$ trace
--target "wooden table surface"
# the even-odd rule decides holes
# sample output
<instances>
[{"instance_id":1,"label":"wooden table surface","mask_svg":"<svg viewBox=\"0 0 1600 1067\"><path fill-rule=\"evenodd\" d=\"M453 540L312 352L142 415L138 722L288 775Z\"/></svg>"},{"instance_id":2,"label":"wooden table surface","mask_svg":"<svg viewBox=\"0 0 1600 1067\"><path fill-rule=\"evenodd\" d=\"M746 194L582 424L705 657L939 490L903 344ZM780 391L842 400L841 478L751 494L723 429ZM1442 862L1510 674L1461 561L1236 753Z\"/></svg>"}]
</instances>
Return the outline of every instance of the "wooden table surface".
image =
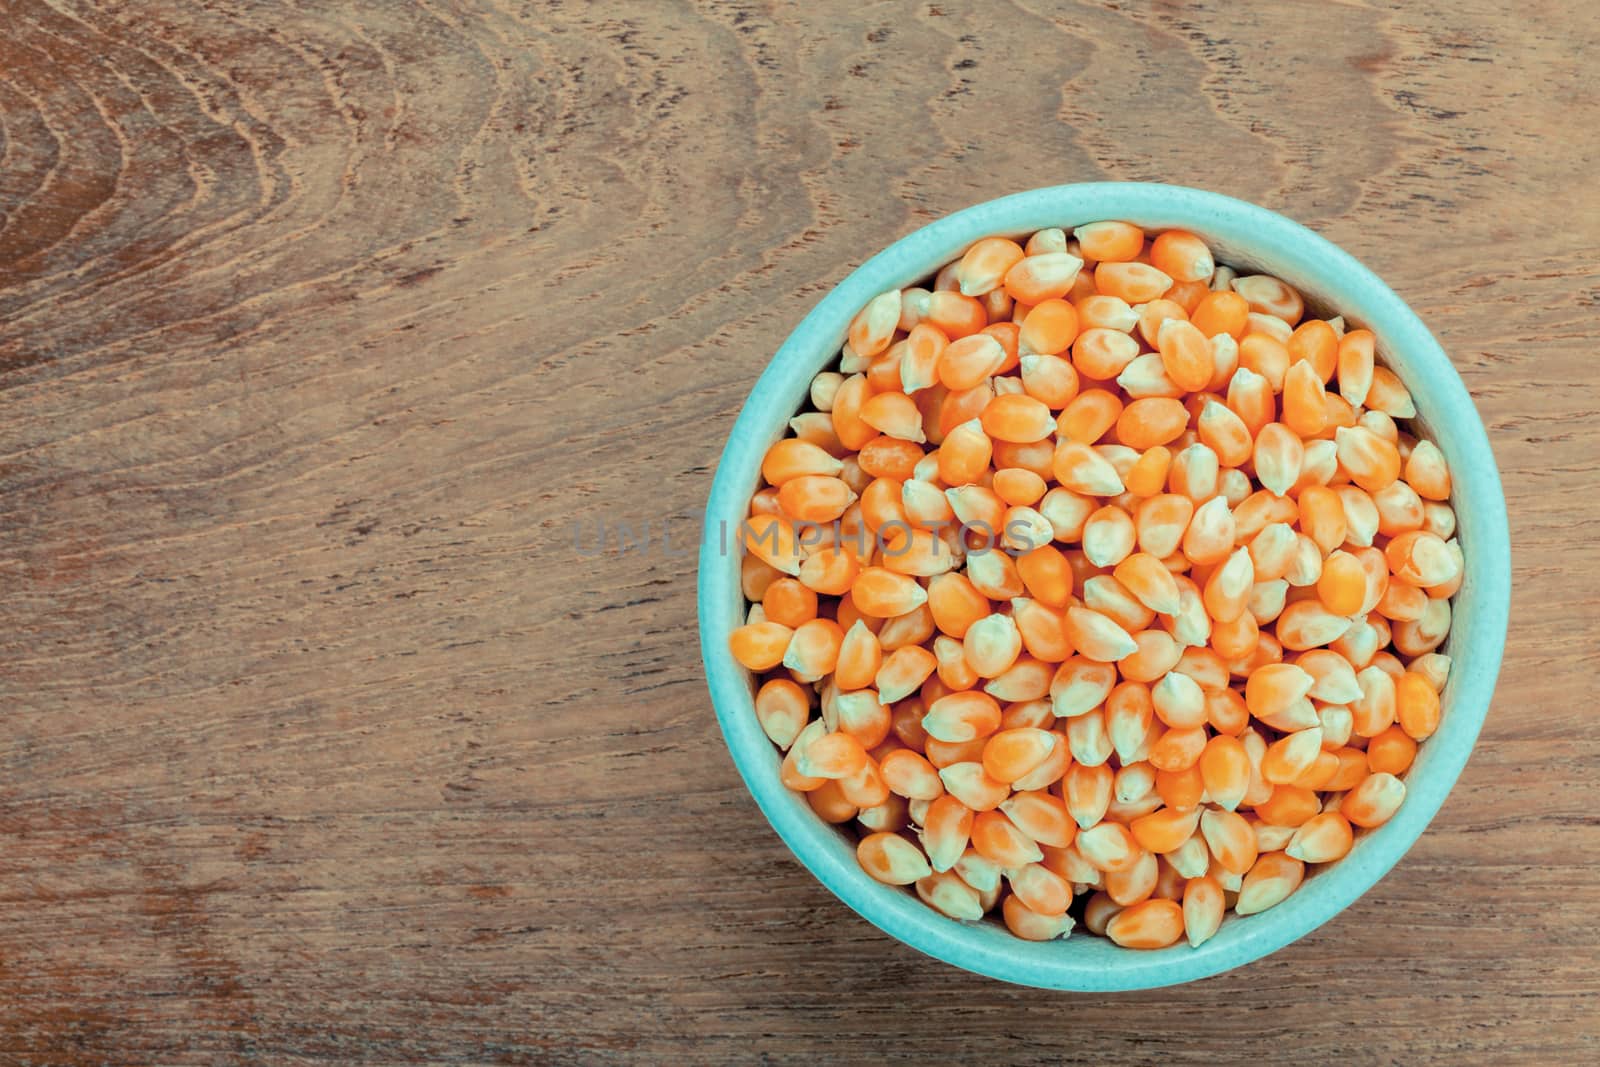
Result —
<instances>
[{"instance_id":1,"label":"wooden table surface","mask_svg":"<svg viewBox=\"0 0 1600 1067\"><path fill-rule=\"evenodd\" d=\"M705 3L112 3L0 0L0 711L0 1064L668 1063L742 1061L1557 1063L1600 1057L1600 716L1593 711L1600 615L1600 265L1599 17L1579 0L1435 5L1029 3ZM1189 987L1122 996L1073 996L1011 988L930 962L854 917L791 859L741 785L715 726L698 661L692 556L577 552L573 525L657 522L701 507L727 429L771 352L819 295L892 238L966 204L1032 186L1104 178L1163 180L1223 190L1299 218L1368 262L1415 306L1454 357L1490 429L1510 501L1516 590L1505 667L1480 747L1429 834L1376 890L1314 935L1258 964Z\"/></svg>"}]
</instances>

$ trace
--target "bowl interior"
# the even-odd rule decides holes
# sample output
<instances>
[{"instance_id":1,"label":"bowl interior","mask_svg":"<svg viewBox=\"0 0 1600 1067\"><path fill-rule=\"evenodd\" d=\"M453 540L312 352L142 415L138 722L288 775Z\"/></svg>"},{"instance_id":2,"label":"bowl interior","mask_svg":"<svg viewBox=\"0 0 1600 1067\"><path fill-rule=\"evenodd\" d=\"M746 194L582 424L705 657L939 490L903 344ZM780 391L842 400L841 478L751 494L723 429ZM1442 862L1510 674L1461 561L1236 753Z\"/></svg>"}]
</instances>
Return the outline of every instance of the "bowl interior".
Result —
<instances>
[{"instance_id":1,"label":"bowl interior","mask_svg":"<svg viewBox=\"0 0 1600 1067\"><path fill-rule=\"evenodd\" d=\"M1463 767L1487 712L1499 666L1509 603L1509 541L1501 486L1485 432L1460 378L1421 321L1371 272L1328 241L1273 212L1223 196L1186 188L1138 183L1097 183L1040 189L977 205L918 230L869 260L823 299L783 344L745 403L719 464L708 508L700 564L700 621L703 655L716 712L736 763L764 813L802 862L848 905L885 931L928 954L981 974L1038 987L1096 991L1158 987L1212 975L1266 955L1313 930L1355 900L1397 862L1432 819ZM1362 834L1348 857L1319 871L1281 905L1253 917L1228 916L1216 936L1196 950L1184 943L1154 952L1129 951L1091 935L1044 943L1021 942L992 920L968 925L941 917L908 892L875 883L856 864L853 839L817 818L802 797L785 789L778 778L780 755L762 733L753 713L753 679L727 652L728 635L744 620L735 532L759 480L760 459L805 400L812 376L836 359L852 314L877 292L918 283L984 235L1022 236L1049 225L1067 228L1102 219L1125 219L1150 229L1185 228L1207 239L1220 262L1246 273L1270 273L1294 285L1319 314L1343 314L1348 324L1373 330L1380 358L1402 378L1415 398L1419 424L1442 449L1454 477L1453 498L1466 569L1445 651L1453 657L1440 730L1422 748L1407 778L1408 798L1388 825Z\"/></svg>"}]
</instances>

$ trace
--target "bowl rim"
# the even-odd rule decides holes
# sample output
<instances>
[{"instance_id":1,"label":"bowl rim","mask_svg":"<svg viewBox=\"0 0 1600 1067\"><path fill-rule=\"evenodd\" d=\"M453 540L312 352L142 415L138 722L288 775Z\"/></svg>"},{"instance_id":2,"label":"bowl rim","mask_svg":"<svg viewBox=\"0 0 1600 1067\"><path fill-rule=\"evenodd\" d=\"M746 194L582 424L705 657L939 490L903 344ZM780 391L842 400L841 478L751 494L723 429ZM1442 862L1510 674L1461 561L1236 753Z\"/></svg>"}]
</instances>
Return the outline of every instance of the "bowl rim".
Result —
<instances>
[{"instance_id":1,"label":"bowl rim","mask_svg":"<svg viewBox=\"0 0 1600 1067\"><path fill-rule=\"evenodd\" d=\"M1029 987L1100 992L1163 987L1219 974L1268 955L1313 931L1359 898L1398 862L1434 817L1465 766L1490 705L1503 651L1510 600L1510 539L1501 481L1484 425L1450 359L1410 307L1369 269L1329 240L1278 213L1219 193L1159 183L1097 182L1036 188L970 206L907 233L859 266L820 299L780 346L745 400L716 468L702 527L697 597L702 656L714 709L734 763L761 810L795 857L839 899L877 928L928 955L969 971ZM1407 775L1407 800L1387 825L1361 835L1357 848L1274 909L1242 920L1230 915L1223 928L1241 927L1193 949L1185 943L1154 952L1113 950L1076 950L1082 936L1042 944L1022 941L985 923L964 924L943 917L902 889L881 885L860 869L836 828L823 822L777 779L778 753L754 719L751 677L727 652L727 636L743 617L737 550L724 550L727 517L742 518L764 450L787 429L811 377L833 359L854 312L875 294L925 278L979 237L1101 220L1126 219L1148 228L1182 227L1203 233L1227 264L1263 268L1308 291L1336 290L1335 303L1377 334L1379 356L1405 380L1453 471L1460 543L1469 563L1449 643L1453 663L1445 695L1446 720Z\"/></svg>"}]
</instances>

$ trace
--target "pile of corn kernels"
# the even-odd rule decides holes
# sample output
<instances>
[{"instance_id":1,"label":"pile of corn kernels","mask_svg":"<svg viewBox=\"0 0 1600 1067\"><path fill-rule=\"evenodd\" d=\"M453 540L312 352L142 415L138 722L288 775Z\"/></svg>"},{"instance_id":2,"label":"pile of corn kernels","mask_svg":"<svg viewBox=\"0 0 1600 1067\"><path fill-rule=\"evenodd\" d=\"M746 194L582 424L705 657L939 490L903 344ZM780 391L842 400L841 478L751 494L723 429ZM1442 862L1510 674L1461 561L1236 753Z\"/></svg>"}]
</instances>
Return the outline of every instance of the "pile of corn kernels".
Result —
<instances>
[{"instance_id":1,"label":"pile of corn kernels","mask_svg":"<svg viewBox=\"0 0 1600 1067\"><path fill-rule=\"evenodd\" d=\"M1335 319L1306 318L1301 294L1273 276L1236 276L1194 234L1106 222L977 242L931 284L878 295L852 321L837 369L818 374L790 435L770 447L741 537L748 622L731 635L731 654L761 679L754 707L764 732L784 753L780 775L825 821L859 827L858 859L867 873L958 921L998 914L1018 938L1063 938L1077 922L1129 949L1201 944L1216 933L1227 910L1249 916L1284 901L1312 867L1346 856L1357 832L1383 825L1399 808L1418 745L1439 727L1451 598L1463 578L1447 469L1439 448L1396 424L1416 414L1405 385L1375 359L1375 336Z\"/></svg>"}]
</instances>

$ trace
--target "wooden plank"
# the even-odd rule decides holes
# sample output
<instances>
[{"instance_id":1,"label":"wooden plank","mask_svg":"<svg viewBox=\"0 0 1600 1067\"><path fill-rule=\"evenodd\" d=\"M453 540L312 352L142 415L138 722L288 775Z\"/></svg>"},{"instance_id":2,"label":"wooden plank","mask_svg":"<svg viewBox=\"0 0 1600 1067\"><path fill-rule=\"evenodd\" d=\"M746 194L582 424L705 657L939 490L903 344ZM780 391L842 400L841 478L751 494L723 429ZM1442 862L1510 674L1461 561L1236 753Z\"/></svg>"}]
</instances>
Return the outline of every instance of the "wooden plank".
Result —
<instances>
[{"instance_id":1,"label":"wooden plank","mask_svg":"<svg viewBox=\"0 0 1600 1067\"><path fill-rule=\"evenodd\" d=\"M1591 185L1600 116L1589 73L1600 25L1578 2L1428 5L915 3L158 4L0 0L0 704L0 1063L350 1064L826 1061L1548 1063L1596 1056L1600 902L1594 793L1600 730L1590 706L1600 612L1600 365L1594 360L1600 209ZM1506 669L1480 748L1432 831L1367 898L1314 935L1255 966L1190 987L1128 996L1074 997L1009 988L931 963L858 921L790 859L743 790L718 736L697 665L692 557L578 553L572 524L654 521L701 506L728 426L770 353L822 292L889 240L965 204L1035 185L1106 178L1165 180L1223 190L1300 218L1369 263L1415 305L1455 358L1492 432L1512 511L1516 588Z\"/></svg>"}]
</instances>

